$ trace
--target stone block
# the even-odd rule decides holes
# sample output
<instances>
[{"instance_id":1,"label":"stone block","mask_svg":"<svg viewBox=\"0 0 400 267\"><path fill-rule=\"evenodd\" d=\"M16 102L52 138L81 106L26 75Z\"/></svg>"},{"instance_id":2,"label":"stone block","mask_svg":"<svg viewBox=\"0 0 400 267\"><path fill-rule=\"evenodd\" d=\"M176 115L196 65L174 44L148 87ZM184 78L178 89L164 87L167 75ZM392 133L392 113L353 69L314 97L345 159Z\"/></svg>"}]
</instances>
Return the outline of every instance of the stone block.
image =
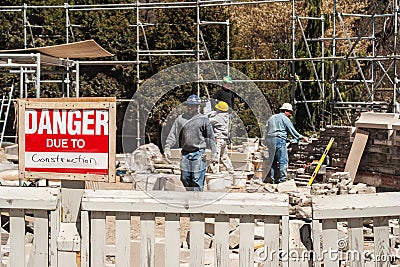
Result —
<instances>
[{"instance_id":1,"label":"stone block","mask_svg":"<svg viewBox=\"0 0 400 267\"><path fill-rule=\"evenodd\" d=\"M230 249L234 249L238 247L240 242L240 227L237 227L236 229L232 231L229 235L229 247Z\"/></svg>"},{"instance_id":2,"label":"stone block","mask_svg":"<svg viewBox=\"0 0 400 267\"><path fill-rule=\"evenodd\" d=\"M11 145L4 147L4 153L8 155L18 155L18 144L14 144L12 145Z\"/></svg>"},{"instance_id":3,"label":"stone block","mask_svg":"<svg viewBox=\"0 0 400 267\"><path fill-rule=\"evenodd\" d=\"M349 194L356 194L363 191L367 186L367 185L363 183L359 183L350 187L349 188Z\"/></svg>"},{"instance_id":4,"label":"stone block","mask_svg":"<svg viewBox=\"0 0 400 267\"><path fill-rule=\"evenodd\" d=\"M337 172L332 174L332 178L341 180L346 179L351 179L350 173L348 172Z\"/></svg>"},{"instance_id":5,"label":"stone block","mask_svg":"<svg viewBox=\"0 0 400 267\"><path fill-rule=\"evenodd\" d=\"M294 180L290 180L278 184L277 191L280 193L299 192L298 191L296 184Z\"/></svg>"},{"instance_id":6,"label":"stone block","mask_svg":"<svg viewBox=\"0 0 400 267\"><path fill-rule=\"evenodd\" d=\"M166 189L167 181L166 177L162 174L152 173L148 173L150 174L134 174L133 177L133 188L136 190L142 190L146 191L153 190L164 190Z\"/></svg>"},{"instance_id":7,"label":"stone block","mask_svg":"<svg viewBox=\"0 0 400 267\"><path fill-rule=\"evenodd\" d=\"M176 191L185 192L186 190L183 184L180 179L180 175L179 175L170 174L165 176L166 181L165 186L165 190L168 191Z\"/></svg>"},{"instance_id":8,"label":"stone block","mask_svg":"<svg viewBox=\"0 0 400 267\"><path fill-rule=\"evenodd\" d=\"M307 207L305 207L297 206L296 209L296 217L299 218L312 218L312 208L311 206Z\"/></svg>"},{"instance_id":9,"label":"stone block","mask_svg":"<svg viewBox=\"0 0 400 267\"><path fill-rule=\"evenodd\" d=\"M244 162L240 161L241 162L231 161L232 165L235 171L246 171L250 172L254 170L254 166L251 161L252 160L249 160Z\"/></svg>"},{"instance_id":10,"label":"stone block","mask_svg":"<svg viewBox=\"0 0 400 267\"><path fill-rule=\"evenodd\" d=\"M249 153L245 153L233 151L232 151L228 153L229 158L230 156L231 161L238 162L246 162L251 159L251 154Z\"/></svg>"}]
</instances>

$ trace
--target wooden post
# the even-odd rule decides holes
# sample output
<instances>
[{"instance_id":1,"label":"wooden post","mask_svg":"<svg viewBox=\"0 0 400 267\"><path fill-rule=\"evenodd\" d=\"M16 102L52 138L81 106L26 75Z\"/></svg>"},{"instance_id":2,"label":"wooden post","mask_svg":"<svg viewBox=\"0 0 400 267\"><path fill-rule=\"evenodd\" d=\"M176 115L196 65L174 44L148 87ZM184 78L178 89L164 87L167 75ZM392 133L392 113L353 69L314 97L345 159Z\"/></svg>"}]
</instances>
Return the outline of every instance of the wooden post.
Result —
<instances>
[{"instance_id":1,"label":"wooden post","mask_svg":"<svg viewBox=\"0 0 400 267\"><path fill-rule=\"evenodd\" d=\"M77 181L61 180L61 219L59 235L57 240L58 256L58 263L60 267L80 267L79 261L80 263L81 247L81 235L78 230L77 226L80 221L80 209L84 186L84 181Z\"/></svg>"}]
</instances>

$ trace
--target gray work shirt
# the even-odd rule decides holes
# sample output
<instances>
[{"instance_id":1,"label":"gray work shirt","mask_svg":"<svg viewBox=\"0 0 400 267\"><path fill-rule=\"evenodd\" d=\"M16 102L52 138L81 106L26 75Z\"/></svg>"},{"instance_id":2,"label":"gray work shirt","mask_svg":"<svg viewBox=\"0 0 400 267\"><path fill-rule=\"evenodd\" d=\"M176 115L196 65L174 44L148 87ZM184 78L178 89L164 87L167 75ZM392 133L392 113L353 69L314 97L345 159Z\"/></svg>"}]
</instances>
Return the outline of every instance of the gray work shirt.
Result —
<instances>
[{"instance_id":1,"label":"gray work shirt","mask_svg":"<svg viewBox=\"0 0 400 267\"><path fill-rule=\"evenodd\" d=\"M193 116L187 113L184 113L177 118L174 122L166 140L166 147L172 148L178 141L178 146L184 151L188 152L192 152L196 151L210 147L213 153L216 153L216 147L214 133L210 122L207 116L201 114L197 114Z\"/></svg>"},{"instance_id":2,"label":"gray work shirt","mask_svg":"<svg viewBox=\"0 0 400 267\"><path fill-rule=\"evenodd\" d=\"M229 116L229 113L225 112L216 112L214 111L210 113L209 118L210 122L213 127L215 138L224 139L228 139Z\"/></svg>"}]
</instances>

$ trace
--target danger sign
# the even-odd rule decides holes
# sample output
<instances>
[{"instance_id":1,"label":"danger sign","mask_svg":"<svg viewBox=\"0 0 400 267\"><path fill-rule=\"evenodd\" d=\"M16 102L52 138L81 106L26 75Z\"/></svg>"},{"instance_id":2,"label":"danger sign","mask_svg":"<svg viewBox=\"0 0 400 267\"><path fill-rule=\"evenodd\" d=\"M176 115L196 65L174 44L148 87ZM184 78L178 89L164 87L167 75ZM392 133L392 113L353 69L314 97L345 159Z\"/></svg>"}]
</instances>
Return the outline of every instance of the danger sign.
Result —
<instances>
[{"instance_id":1,"label":"danger sign","mask_svg":"<svg viewBox=\"0 0 400 267\"><path fill-rule=\"evenodd\" d=\"M19 104L20 132L19 136L23 141L23 146L20 145L20 156L23 160L23 169L20 169L20 175L30 177L48 175L56 173L68 178L88 180L108 180L109 176L115 177L115 98L111 102L109 98L86 98L84 99L59 99L49 100L37 99L21 100Z\"/></svg>"}]
</instances>

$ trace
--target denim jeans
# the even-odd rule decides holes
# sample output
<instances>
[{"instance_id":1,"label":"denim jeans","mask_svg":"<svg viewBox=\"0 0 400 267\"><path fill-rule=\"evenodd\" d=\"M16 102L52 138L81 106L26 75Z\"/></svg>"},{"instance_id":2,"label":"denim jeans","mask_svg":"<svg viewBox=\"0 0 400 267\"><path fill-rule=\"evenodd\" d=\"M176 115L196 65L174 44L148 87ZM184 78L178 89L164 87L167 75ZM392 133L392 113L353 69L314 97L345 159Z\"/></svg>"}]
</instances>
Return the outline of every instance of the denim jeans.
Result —
<instances>
[{"instance_id":1,"label":"denim jeans","mask_svg":"<svg viewBox=\"0 0 400 267\"><path fill-rule=\"evenodd\" d=\"M273 183L277 183L286 181L287 172L288 166L288 156L286 144L286 140L276 137L267 137L266 140L270 162L270 171L269 173Z\"/></svg>"},{"instance_id":2,"label":"denim jeans","mask_svg":"<svg viewBox=\"0 0 400 267\"><path fill-rule=\"evenodd\" d=\"M203 191L206 169L206 163L205 150L204 149L194 152L186 152L182 151L182 156L180 164L181 174L181 180L187 191Z\"/></svg>"}]
</instances>

